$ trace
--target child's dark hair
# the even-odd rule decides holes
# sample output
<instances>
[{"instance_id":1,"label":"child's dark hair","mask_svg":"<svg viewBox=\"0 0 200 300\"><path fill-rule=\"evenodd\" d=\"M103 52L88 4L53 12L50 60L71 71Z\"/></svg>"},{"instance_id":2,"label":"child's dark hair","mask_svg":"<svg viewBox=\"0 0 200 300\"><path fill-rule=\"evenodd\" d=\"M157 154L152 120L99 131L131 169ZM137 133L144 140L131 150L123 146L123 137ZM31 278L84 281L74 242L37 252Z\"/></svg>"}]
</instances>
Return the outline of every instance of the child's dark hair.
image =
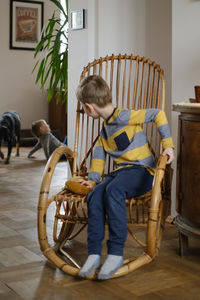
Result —
<instances>
[{"instance_id":1,"label":"child's dark hair","mask_svg":"<svg viewBox=\"0 0 200 300\"><path fill-rule=\"evenodd\" d=\"M112 96L108 85L104 79L100 76L96 75L92 75L83 79L80 83L76 91L76 95L78 100L83 104L88 103L94 103L100 107L104 107L107 103L112 103Z\"/></svg>"},{"instance_id":2,"label":"child's dark hair","mask_svg":"<svg viewBox=\"0 0 200 300\"><path fill-rule=\"evenodd\" d=\"M33 135L39 138L41 136L40 127L44 124L45 120L41 119L39 120L38 120L32 123L32 131Z\"/></svg>"}]
</instances>

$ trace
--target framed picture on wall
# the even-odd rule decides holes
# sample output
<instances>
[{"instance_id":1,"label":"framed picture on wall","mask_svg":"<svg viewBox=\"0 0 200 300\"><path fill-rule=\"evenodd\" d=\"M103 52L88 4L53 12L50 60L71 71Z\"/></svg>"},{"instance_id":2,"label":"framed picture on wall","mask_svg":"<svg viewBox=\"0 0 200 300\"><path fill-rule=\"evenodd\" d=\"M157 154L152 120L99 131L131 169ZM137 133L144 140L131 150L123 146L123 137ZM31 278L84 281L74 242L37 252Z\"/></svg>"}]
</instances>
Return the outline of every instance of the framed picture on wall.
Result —
<instances>
[{"instance_id":1,"label":"framed picture on wall","mask_svg":"<svg viewBox=\"0 0 200 300\"><path fill-rule=\"evenodd\" d=\"M40 40L43 24L43 2L34 1L14 0L10 0L10 49L27 50L34 50Z\"/></svg>"},{"instance_id":2,"label":"framed picture on wall","mask_svg":"<svg viewBox=\"0 0 200 300\"><path fill-rule=\"evenodd\" d=\"M71 30L75 30L84 29L85 27L85 9L79 9L81 10L76 10L71 12Z\"/></svg>"}]
</instances>

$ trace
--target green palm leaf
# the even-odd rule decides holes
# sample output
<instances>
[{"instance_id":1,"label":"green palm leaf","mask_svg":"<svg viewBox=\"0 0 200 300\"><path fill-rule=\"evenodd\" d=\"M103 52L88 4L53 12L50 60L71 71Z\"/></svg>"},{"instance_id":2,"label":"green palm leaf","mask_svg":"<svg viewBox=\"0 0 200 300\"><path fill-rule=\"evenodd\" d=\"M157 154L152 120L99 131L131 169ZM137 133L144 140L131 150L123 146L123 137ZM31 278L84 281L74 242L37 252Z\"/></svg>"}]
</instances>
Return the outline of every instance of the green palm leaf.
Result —
<instances>
[{"instance_id":1,"label":"green palm leaf","mask_svg":"<svg viewBox=\"0 0 200 300\"><path fill-rule=\"evenodd\" d=\"M42 32L41 39L35 49L34 56L37 60L32 71L33 72L37 71L36 78L36 84L40 82L40 87L44 88L47 83L48 85L48 102L50 102L54 93L57 92L57 101L63 101L67 103L67 90L68 68L68 34L66 29L66 25L68 25L68 16L64 8L58 0L48 0L54 3L59 12L63 14L65 20L61 20L57 15L55 10L52 15L48 22L47 26L43 28ZM66 11L68 11L68 1L66 0ZM64 46L65 50L61 52L61 46Z\"/></svg>"}]
</instances>

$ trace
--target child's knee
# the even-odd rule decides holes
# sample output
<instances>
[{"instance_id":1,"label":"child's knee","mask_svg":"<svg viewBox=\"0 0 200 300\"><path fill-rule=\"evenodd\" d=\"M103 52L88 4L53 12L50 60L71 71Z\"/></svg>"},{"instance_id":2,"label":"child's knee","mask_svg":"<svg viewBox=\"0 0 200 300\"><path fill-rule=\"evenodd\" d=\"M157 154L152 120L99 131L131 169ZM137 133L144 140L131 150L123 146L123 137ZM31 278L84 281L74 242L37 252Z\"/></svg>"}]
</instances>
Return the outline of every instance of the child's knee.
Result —
<instances>
[{"instance_id":1,"label":"child's knee","mask_svg":"<svg viewBox=\"0 0 200 300\"><path fill-rule=\"evenodd\" d=\"M112 196L116 197L120 196L125 198L125 193L122 189L120 185L116 185L111 182L112 183L108 184L105 190L106 196L109 197L107 196Z\"/></svg>"},{"instance_id":2,"label":"child's knee","mask_svg":"<svg viewBox=\"0 0 200 300\"><path fill-rule=\"evenodd\" d=\"M95 192L97 191L93 191L88 195L87 200L87 204L88 208L93 209L93 208L97 209L95 208L100 208L102 205L102 200L99 194L100 193Z\"/></svg>"}]
</instances>

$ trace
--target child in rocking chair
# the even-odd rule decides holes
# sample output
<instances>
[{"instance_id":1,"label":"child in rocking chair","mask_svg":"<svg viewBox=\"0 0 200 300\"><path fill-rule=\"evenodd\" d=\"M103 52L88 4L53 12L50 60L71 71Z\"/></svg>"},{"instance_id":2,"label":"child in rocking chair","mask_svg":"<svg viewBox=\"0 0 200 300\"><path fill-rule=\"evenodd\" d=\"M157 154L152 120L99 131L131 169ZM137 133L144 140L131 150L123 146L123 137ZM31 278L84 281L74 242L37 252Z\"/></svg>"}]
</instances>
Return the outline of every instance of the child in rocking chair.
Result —
<instances>
[{"instance_id":1,"label":"child in rocking chair","mask_svg":"<svg viewBox=\"0 0 200 300\"><path fill-rule=\"evenodd\" d=\"M78 100L82 103L85 113L95 119L101 117L104 119L102 129L94 151L93 157L88 175L88 180L76 179L82 184L90 188L94 187L92 191L87 197L88 213L88 258L78 274L82 277L90 277L100 265L101 249L105 231L105 218L107 215L109 232L109 240L107 241L108 255L98 274L98 279L102 280L111 278L117 270L123 263L123 250L127 234L126 206L125 199L141 195L146 193L152 189L153 176L155 171L155 164L151 153L143 130L140 124L146 122L155 122L160 134L162 145L164 150L162 155L168 155L168 165L174 160L174 147L165 113L161 110L157 109L152 109L132 110L115 108L112 103L112 97L108 86L101 76L93 75L82 80L78 87L76 92ZM104 181L100 181L104 168L107 153L113 158L117 168L105 177Z\"/></svg>"}]
</instances>

